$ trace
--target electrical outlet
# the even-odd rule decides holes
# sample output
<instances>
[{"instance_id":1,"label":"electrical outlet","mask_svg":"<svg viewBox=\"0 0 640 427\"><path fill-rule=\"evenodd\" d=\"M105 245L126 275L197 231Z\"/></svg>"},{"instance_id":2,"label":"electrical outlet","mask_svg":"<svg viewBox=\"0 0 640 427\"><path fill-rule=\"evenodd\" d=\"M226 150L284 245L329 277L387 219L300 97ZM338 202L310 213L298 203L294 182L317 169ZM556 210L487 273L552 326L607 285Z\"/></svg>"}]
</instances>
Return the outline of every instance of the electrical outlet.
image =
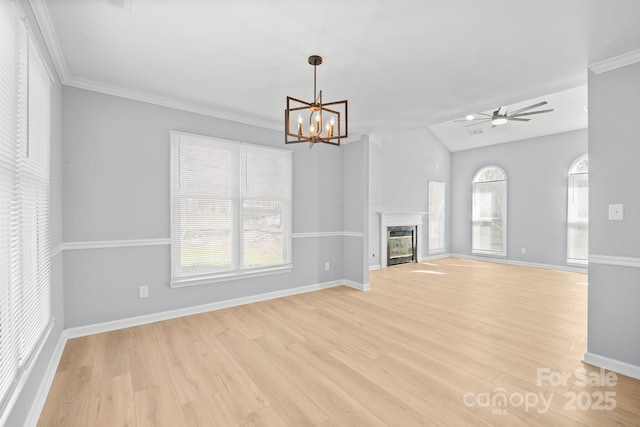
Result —
<instances>
[{"instance_id":1,"label":"electrical outlet","mask_svg":"<svg viewBox=\"0 0 640 427\"><path fill-rule=\"evenodd\" d=\"M144 285L146 286L139 286L139 298L147 298L149 295L149 291L148 286Z\"/></svg>"},{"instance_id":2,"label":"electrical outlet","mask_svg":"<svg viewBox=\"0 0 640 427\"><path fill-rule=\"evenodd\" d=\"M526 248L521 248L521 254L525 255L526 253Z\"/></svg>"},{"instance_id":3,"label":"electrical outlet","mask_svg":"<svg viewBox=\"0 0 640 427\"><path fill-rule=\"evenodd\" d=\"M609 207L609 214L608 219L611 220L623 220L624 217L623 213L624 211L623 207L624 208L623 204L610 204Z\"/></svg>"},{"instance_id":4,"label":"electrical outlet","mask_svg":"<svg viewBox=\"0 0 640 427\"><path fill-rule=\"evenodd\" d=\"M329 271L330 269L330 264L329 262L325 262L325 271Z\"/></svg>"}]
</instances>

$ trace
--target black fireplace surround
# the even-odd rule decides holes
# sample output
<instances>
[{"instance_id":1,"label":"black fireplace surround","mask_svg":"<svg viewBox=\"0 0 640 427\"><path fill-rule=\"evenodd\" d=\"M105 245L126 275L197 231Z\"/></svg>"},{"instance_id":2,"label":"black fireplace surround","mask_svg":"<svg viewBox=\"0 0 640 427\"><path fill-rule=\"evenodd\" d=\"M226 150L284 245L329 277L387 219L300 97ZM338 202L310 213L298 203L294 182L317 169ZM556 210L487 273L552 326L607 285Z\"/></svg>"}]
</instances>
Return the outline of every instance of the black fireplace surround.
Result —
<instances>
[{"instance_id":1,"label":"black fireplace surround","mask_svg":"<svg viewBox=\"0 0 640 427\"><path fill-rule=\"evenodd\" d=\"M387 228L387 266L397 265L398 264L416 262L417 260L417 227L413 226L395 226Z\"/></svg>"}]
</instances>

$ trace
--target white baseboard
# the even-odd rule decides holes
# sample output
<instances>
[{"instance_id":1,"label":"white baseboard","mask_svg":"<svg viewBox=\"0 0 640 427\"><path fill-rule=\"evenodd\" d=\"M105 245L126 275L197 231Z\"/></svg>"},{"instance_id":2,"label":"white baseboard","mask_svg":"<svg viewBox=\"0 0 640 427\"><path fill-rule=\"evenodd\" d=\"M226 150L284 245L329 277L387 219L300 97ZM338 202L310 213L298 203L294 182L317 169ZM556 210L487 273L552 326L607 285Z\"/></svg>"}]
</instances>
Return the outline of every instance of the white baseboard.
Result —
<instances>
[{"instance_id":1,"label":"white baseboard","mask_svg":"<svg viewBox=\"0 0 640 427\"><path fill-rule=\"evenodd\" d=\"M583 362L592 365L610 370L620 374L628 376L636 379L640 379L640 366L634 365L592 353L588 352L584 354Z\"/></svg>"},{"instance_id":2,"label":"white baseboard","mask_svg":"<svg viewBox=\"0 0 640 427\"><path fill-rule=\"evenodd\" d=\"M345 279L344 281L344 285L355 289L361 291L369 291L372 289L371 288L369 283L363 284Z\"/></svg>"},{"instance_id":3,"label":"white baseboard","mask_svg":"<svg viewBox=\"0 0 640 427\"><path fill-rule=\"evenodd\" d=\"M455 256L449 253L440 253L436 254L430 255L420 258L419 262L441 259L453 256Z\"/></svg>"},{"instance_id":4,"label":"white baseboard","mask_svg":"<svg viewBox=\"0 0 640 427\"><path fill-rule=\"evenodd\" d=\"M67 337L64 330L59 338L46 370L38 388L38 390L27 415L24 426L27 427L36 426L38 422L41 412L45 404L47 398L67 341Z\"/></svg>"},{"instance_id":5,"label":"white baseboard","mask_svg":"<svg viewBox=\"0 0 640 427\"><path fill-rule=\"evenodd\" d=\"M212 311L289 296L345 285L360 290L366 290L364 285L344 280L338 280L277 291L222 301L179 309L155 313L112 321L96 324L71 328L64 330L68 338L73 338L117 330L191 315Z\"/></svg>"},{"instance_id":6,"label":"white baseboard","mask_svg":"<svg viewBox=\"0 0 640 427\"><path fill-rule=\"evenodd\" d=\"M381 269L381 265L379 264L375 265L370 265L369 267L369 271L377 270Z\"/></svg>"},{"instance_id":7,"label":"white baseboard","mask_svg":"<svg viewBox=\"0 0 640 427\"><path fill-rule=\"evenodd\" d=\"M585 273L589 272L587 268L566 266L548 264L519 261L501 258L487 257L471 255L450 253L448 256L464 259L499 263L520 266L540 268L570 272Z\"/></svg>"}]
</instances>

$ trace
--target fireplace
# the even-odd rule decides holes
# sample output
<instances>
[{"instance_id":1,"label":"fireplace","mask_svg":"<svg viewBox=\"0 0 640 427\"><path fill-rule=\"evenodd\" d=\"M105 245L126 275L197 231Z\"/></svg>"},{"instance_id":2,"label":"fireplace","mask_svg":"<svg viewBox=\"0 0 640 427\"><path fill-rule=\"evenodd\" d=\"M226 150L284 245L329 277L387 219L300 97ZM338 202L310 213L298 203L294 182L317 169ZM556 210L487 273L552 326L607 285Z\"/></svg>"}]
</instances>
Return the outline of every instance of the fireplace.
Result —
<instances>
[{"instance_id":1,"label":"fireplace","mask_svg":"<svg viewBox=\"0 0 640 427\"><path fill-rule=\"evenodd\" d=\"M422 244L422 233L423 217L429 213L425 212L380 212L380 232L379 236L380 250L380 268L385 268L390 265L394 265L407 262L418 262L421 260Z\"/></svg>"},{"instance_id":2,"label":"fireplace","mask_svg":"<svg viewBox=\"0 0 640 427\"><path fill-rule=\"evenodd\" d=\"M393 226L391 227L387 227L387 266L395 265L405 263L416 262L417 236L417 227L413 226Z\"/></svg>"}]
</instances>

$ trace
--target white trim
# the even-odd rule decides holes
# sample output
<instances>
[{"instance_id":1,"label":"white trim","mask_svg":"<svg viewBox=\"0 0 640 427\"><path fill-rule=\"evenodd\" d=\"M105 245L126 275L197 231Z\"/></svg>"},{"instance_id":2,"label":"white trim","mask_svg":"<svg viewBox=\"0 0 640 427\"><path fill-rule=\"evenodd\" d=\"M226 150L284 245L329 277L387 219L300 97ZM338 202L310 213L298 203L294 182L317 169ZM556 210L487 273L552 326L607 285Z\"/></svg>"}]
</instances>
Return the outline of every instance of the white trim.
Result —
<instances>
[{"instance_id":1,"label":"white trim","mask_svg":"<svg viewBox=\"0 0 640 427\"><path fill-rule=\"evenodd\" d=\"M584 268L538 263L520 261L491 257L485 257L472 255L458 254L453 253L448 256L464 259L475 260L499 263L512 265L547 269L581 273L587 273L588 269Z\"/></svg>"},{"instance_id":2,"label":"white trim","mask_svg":"<svg viewBox=\"0 0 640 427\"><path fill-rule=\"evenodd\" d=\"M369 271L377 270L381 269L381 265L379 264L375 265L369 265Z\"/></svg>"},{"instance_id":3,"label":"white trim","mask_svg":"<svg viewBox=\"0 0 640 427\"><path fill-rule=\"evenodd\" d=\"M636 379L640 379L640 366L635 365L589 352L584 353L583 362L595 366L613 371L617 373L631 377Z\"/></svg>"},{"instance_id":4,"label":"white trim","mask_svg":"<svg viewBox=\"0 0 640 427\"><path fill-rule=\"evenodd\" d=\"M77 250L100 249L133 247L170 245L170 238L158 238L156 239L141 239L119 240L95 241L81 241L61 243L52 249L52 257L63 251L72 250ZM310 238L333 237L355 237L360 238L364 237L364 233L360 232L336 231L334 232L318 232L292 233L292 238Z\"/></svg>"},{"instance_id":5,"label":"white trim","mask_svg":"<svg viewBox=\"0 0 640 427\"><path fill-rule=\"evenodd\" d=\"M45 404L59 364L63 354L64 349L66 345L67 339L66 331L62 331L48 365L46 370L41 380L37 391L26 418L24 426L28 427L37 425L42 410Z\"/></svg>"},{"instance_id":6,"label":"white trim","mask_svg":"<svg viewBox=\"0 0 640 427\"><path fill-rule=\"evenodd\" d=\"M32 373L35 364L40 357L43 349L51 334L55 323L55 316L49 323L34 352L30 356L25 366L18 367L17 375L17 382L13 383L14 387L9 389L10 393L9 397L4 406L3 411L0 415L0 425L4 426L15 405Z\"/></svg>"},{"instance_id":7,"label":"white trim","mask_svg":"<svg viewBox=\"0 0 640 427\"><path fill-rule=\"evenodd\" d=\"M441 259L454 256L446 252L442 252L437 254L429 255L428 256L419 258L418 262L428 261Z\"/></svg>"},{"instance_id":8,"label":"white trim","mask_svg":"<svg viewBox=\"0 0 640 427\"><path fill-rule=\"evenodd\" d=\"M609 71L624 67L625 66L640 62L640 49L632 51L617 56L593 63L589 65L589 69L595 73L598 74Z\"/></svg>"},{"instance_id":9,"label":"white trim","mask_svg":"<svg viewBox=\"0 0 640 427\"><path fill-rule=\"evenodd\" d=\"M31 6L44 39L47 48L51 57L58 76L64 85L68 75L66 63L59 43L47 8L45 4L45 0L28 0Z\"/></svg>"},{"instance_id":10,"label":"white trim","mask_svg":"<svg viewBox=\"0 0 640 427\"><path fill-rule=\"evenodd\" d=\"M619 266L631 267L640 268L640 258L636 257L628 257L608 255L590 254L588 259L589 264L597 264Z\"/></svg>"},{"instance_id":11,"label":"white trim","mask_svg":"<svg viewBox=\"0 0 640 427\"><path fill-rule=\"evenodd\" d=\"M112 248L131 247L147 246L170 245L170 240L168 237L163 239L151 239L121 240L99 241L91 241L67 242L62 244L62 250L75 250L98 249Z\"/></svg>"},{"instance_id":12,"label":"white trim","mask_svg":"<svg viewBox=\"0 0 640 427\"><path fill-rule=\"evenodd\" d=\"M351 237L360 238L364 237L364 233L362 232L354 232L344 231L343 234L344 237Z\"/></svg>"},{"instance_id":13,"label":"white trim","mask_svg":"<svg viewBox=\"0 0 640 427\"><path fill-rule=\"evenodd\" d=\"M364 237L364 233L360 232L336 231L331 231L329 232L305 232L293 233L292 236L294 238L309 238L330 237L360 237L358 238Z\"/></svg>"},{"instance_id":14,"label":"white trim","mask_svg":"<svg viewBox=\"0 0 640 427\"><path fill-rule=\"evenodd\" d=\"M274 130L282 131L282 124L277 122L266 121L243 115L236 114L213 108L147 93L83 79L71 76L67 74L62 84L73 87L132 100L175 109L217 118Z\"/></svg>"},{"instance_id":15,"label":"white trim","mask_svg":"<svg viewBox=\"0 0 640 427\"><path fill-rule=\"evenodd\" d=\"M51 249L50 257L52 258L56 256L62 252L63 250L63 244L61 243L52 248Z\"/></svg>"},{"instance_id":16,"label":"white trim","mask_svg":"<svg viewBox=\"0 0 640 427\"><path fill-rule=\"evenodd\" d=\"M265 301L278 298L326 289L339 286L347 285L345 280L337 280L328 282L254 295L226 300L202 305L155 313L96 324L71 328L65 330L68 339L117 330L191 315ZM364 287L367 285L359 285Z\"/></svg>"},{"instance_id":17,"label":"white trim","mask_svg":"<svg viewBox=\"0 0 640 427\"><path fill-rule=\"evenodd\" d=\"M221 282L227 282L233 280L245 279L277 274L287 273L293 270L292 264L288 264L279 266L257 270L252 272L235 272L217 276L186 278L177 279L170 282L170 287L175 289L176 288L188 287L193 286L211 284Z\"/></svg>"},{"instance_id":18,"label":"white trim","mask_svg":"<svg viewBox=\"0 0 640 427\"><path fill-rule=\"evenodd\" d=\"M363 284L353 281L345 279L343 281L344 285L360 291L366 292L371 290L371 288L369 283Z\"/></svg>"}]
</instances>

